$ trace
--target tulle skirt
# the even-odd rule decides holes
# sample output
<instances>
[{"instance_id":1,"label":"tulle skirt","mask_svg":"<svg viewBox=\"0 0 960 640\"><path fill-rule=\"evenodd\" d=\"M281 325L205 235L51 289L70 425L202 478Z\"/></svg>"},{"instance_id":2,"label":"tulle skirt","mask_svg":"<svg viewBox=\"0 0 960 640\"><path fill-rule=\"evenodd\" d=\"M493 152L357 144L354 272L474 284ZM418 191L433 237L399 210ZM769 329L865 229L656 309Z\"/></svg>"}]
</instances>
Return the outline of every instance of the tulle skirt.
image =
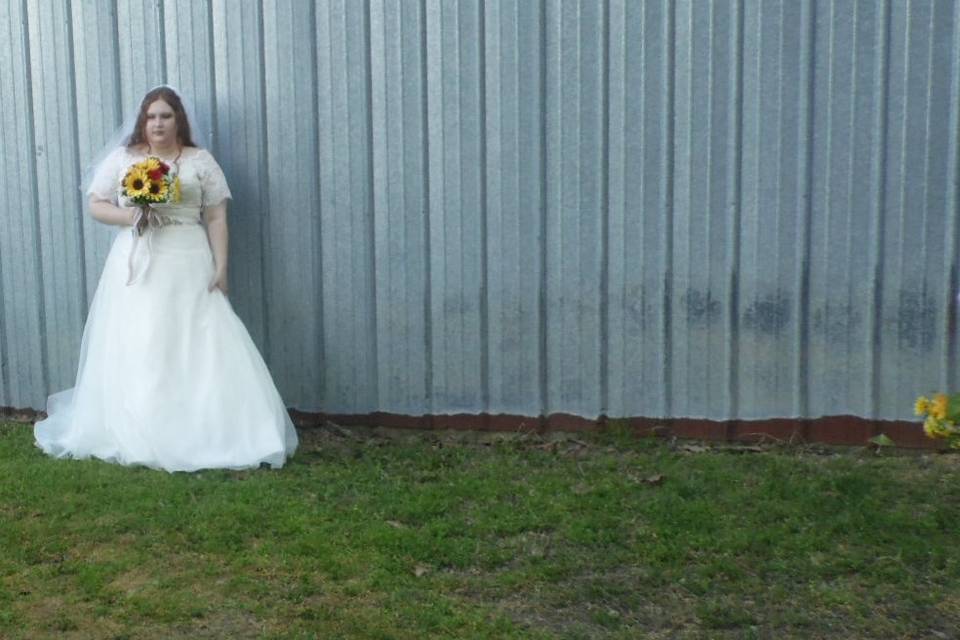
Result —
<instances>
[{"instance_id":1,"label":"tulle skirt","mask_svg":"<svg viewBox=\"0 0 960 640\"><path fill-rule=\"evenodd\" d=\"M133 241L129 230L119 233L112 246L85 325L75 387L50 396L47 408L48 418L35 424L36 442L47 454L57 457L96 458L125 465L141 465L169 471L190 471L207 468L245 469L265 463L278 469L298 446L297 434L262 357L226 297L219 290L207 291L215 268L204 229L198 225L183 225L154 230L148 257L143 237L134 255L134 272L141 275L130 286L128 259Z\"/></svg>"}]
</instances>

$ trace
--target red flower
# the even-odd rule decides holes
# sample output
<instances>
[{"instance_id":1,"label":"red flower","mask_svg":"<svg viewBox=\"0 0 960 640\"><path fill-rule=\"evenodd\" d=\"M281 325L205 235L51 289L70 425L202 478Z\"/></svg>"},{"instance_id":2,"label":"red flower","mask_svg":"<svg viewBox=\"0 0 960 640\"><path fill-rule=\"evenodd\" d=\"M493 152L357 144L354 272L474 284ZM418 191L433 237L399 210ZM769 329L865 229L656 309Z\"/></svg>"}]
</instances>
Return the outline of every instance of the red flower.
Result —
<instances>
[{"instance_id":1,"label":"red flower","mask_svg":"<svg viewBox=\"0 0 960 640\"><path fill-rule=\"evenodd\" d=\"M170 167L165 163L161 161L160 164L160 170L162 173L162 175L167 175L169 171Z\"/></svg>"},{"instance_id":2,"label":"red flower","mask_svg":"<svg viewBox=\"0 0 960 640\"><path fill-rule=\"evenodd\" d=\"M162 168L161 169L157 169L147 172L151 180L160 180L167 173Z\"/></svg>"}]
</instances>

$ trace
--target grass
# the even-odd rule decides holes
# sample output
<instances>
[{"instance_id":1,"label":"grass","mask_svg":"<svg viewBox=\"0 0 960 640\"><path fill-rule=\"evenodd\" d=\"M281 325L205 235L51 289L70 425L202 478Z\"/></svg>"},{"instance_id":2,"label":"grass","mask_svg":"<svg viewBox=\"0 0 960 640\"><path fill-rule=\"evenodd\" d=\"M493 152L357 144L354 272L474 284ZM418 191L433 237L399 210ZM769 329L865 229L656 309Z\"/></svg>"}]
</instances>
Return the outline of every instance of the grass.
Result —
<instances>
[{"instance_id":1,"label":"grass","mask_svg":"<svg viewBox=\"0 0 960 640\"><path fill-rule=\"evenodd\" d=\"M717 638L953 638L960 628L960 467L954 455L895 456L855 450L836 453L789 447L758 452L689 446L611 435L545 440L538 437L413 434L398 436L371 429L354 438L329 430L302 430L302 448L284 470L175 474L89 461L57 461L40 454L26 425L0 426L0 638Z\"/></svg>"}]
</instances>

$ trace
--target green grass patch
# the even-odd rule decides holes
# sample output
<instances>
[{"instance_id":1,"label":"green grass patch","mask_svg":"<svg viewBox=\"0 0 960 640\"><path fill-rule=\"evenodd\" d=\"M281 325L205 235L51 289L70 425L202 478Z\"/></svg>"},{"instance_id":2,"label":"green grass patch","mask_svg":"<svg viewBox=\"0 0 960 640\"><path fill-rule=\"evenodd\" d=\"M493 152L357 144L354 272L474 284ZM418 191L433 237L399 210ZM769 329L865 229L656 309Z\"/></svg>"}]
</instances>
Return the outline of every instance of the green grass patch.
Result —
<instances>
[{"instance_id":1,"label":"green grass patch","mask_svg":"<svg viewBox=\"0 0 960 640\"><path fill-rule=\"evenodd\" d=\"M835 453L786 448L757 451L672 446L659 440L636 440L623 433L572 438L505 435L391 433L358 429L356 438L325 430L301 431L302 447L285 469L183 474L45 457L34 445L29 425L3 423L0 427L0 637L7 638L660 638L953 637L960 627L960 466L955 455L880 456L859 449Z\"/></svg>"}]
</instances>

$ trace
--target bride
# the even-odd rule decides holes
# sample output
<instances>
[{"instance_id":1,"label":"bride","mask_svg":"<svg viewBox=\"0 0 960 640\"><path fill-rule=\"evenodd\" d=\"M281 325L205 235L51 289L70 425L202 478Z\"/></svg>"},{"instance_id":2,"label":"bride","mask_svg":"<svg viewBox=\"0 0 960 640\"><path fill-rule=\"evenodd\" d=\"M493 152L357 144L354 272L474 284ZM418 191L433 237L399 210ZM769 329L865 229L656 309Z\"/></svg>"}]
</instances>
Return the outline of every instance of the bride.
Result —
<instances>
[{"instance_id":1,"label":"bride","mask_svg":"<svg viewBox=\"0 0 960 640\"><path fill-rule=\"evenodd\" d=\"M125 465L143 465L172 472L214 468L244 469L266 464L279 469L298 446L297 434L263 360L245 328L227 300L227 200L232 198L223 173L210 152L194 144L187 113L176 91L161 85L144 95L131 135L99 164L86 192L94 219L121 228L108 255L84 328L75 387L49 397L46 418L35 425L36 444L48 454L60 458L96 458ZM139 208L121 194L135 189L127 170L152 156L167 169L171 194L169 202Z\"/></svg>"}]
</instances>

